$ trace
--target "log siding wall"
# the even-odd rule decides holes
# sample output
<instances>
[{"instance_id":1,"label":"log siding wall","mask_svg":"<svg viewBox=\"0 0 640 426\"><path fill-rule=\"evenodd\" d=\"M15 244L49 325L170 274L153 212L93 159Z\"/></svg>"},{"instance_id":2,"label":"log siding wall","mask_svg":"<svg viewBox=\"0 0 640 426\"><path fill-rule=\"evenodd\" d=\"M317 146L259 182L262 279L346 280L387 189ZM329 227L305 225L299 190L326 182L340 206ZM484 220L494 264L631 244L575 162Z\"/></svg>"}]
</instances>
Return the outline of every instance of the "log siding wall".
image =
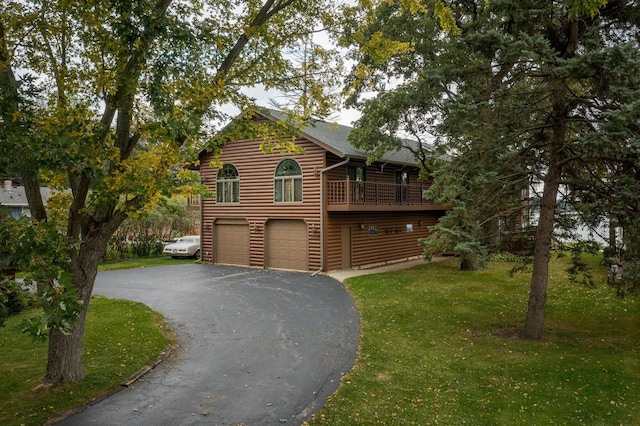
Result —
<instances>
[{"instance_id":1,"label":"log siding wall","mask_svg":"<svg viewBox=\"0 0 640 426\"><path fill-rule=\"evenodd\" d=\"M327 271L341 269L343 256L342 237L343 227L349 227L351 236L351 267L362 267L419 256L423 252L417 241L429 235L428 226L432 226L445 211L436 210L414 211L353 211L327 212L325 204L323 223L325 228L321 230L320 170L345 160L326 151L316 144L305 139L299 139L296 143L305 149L305 154L264 154L259 147L262 140L234 140L224 145L220 159L223 164L232 163L238 171L240 183L239 203L217 203L215 197L202 200L202 244L203 262L215 262L215 257L213 240L216 223L227 223L231 220L238 220L248 224L250 244L249 255L251 267L268 267L266 256L266 231L269 220L284 219L302 220L307 224L308 247L308 271L322 270ZM274 178L277 165L286 158L293 158L301 165L303 184L303 201L294 203L275 203L274 198ZM419 169L415 167L386 164L366 166L364 162L352 160L347 165L365 166L365 181L395 184L395 170L406 170L409 174L410 184L419 183ZM210 166L212 156L206 153L201 155L201 176L206 186L215 191L218 168ZM323 181L343 180L347 177L346 165L326 171ZM377 235L370 235L369 226L377 226ZM321 232L324 232L324 253L321 254ZM407 223L413 226L413 232L407 232Z\"/></svg>"},{"instance_id":2,"label":"log siding wall","mask_svg":"<svg viewBox=\"0 0 640 426\"><path fill-rule=\"evenodd\" d=\"M202 245L203 261L214 262L213 236L216 219L244 219L249 224L250 240L250 266L266 267L265 228L269 220L282 219L294 219L303 220L307 224L309 247L309 270L316 270L320 268L320 178L318 171L324 167L325 151L309 141L300 139L296 143L305 149L305 153L296 155L275 153L267 155L260 150L261 140L237 140L225 144L220 159L223 164L229 163L234 165L238 171L240 183L239 203L217 203L215 197L202 200ZM277 165L286 158L293 158L298 162L302 170L302 181L303 187L302 202L278 203L274 202L274 178ZM213 155L204 153L201 157L201 176L205 184L215 191L218 168L209 166Z\"/></svg>"},{"instance_id":3,"label":"log siding wall","mask_svg":"<svg viewBox=\"0 0 640 426\"><path fill-rule=\"evenodd\" d=\"M342 226L348 226L351 230L351 266L355 268L383 264L387 262L413 258L421 255L423 251L417 240L429 236L428 227L434 225L443 212L437 212L415 213L416 212L352 213L335 212L327 215L327 229L325 243L326 250L325 271L342 270ZM374 227L378 230L376 235L370 234L370 227ZM407 231L407 224L412 224L412 232Z\"/></svg>"}]
</instances>

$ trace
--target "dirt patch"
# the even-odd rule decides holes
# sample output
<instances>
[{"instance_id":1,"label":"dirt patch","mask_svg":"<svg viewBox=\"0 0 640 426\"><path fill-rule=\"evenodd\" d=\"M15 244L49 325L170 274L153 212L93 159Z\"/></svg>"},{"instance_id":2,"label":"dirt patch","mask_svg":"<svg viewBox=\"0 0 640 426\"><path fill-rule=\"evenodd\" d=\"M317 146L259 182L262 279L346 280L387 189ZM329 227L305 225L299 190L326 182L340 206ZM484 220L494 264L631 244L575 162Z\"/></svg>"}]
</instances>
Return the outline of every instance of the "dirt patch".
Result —
<instances>
[{"instance_id":1,"label":"dirt patch","mask_svg":"<svg viewBox=\"0 0 640 426\"><path fill-rule=\"evenodd\" d=\"M495 330L492 334L494 336L500 338L506 338L504 339L513 338L520 338L522 335L522 329L521 329L517 327L506 327Z\"/></svg>"}]
</instances>

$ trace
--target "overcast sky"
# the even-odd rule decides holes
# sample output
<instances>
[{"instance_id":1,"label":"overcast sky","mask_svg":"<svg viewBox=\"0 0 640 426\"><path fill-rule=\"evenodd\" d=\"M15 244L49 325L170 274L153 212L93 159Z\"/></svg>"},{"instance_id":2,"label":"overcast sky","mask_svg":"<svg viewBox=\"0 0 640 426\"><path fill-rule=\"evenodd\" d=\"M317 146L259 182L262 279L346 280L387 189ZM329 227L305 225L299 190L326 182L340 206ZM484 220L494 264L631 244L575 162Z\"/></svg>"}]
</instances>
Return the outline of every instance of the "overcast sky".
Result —
<instances>
[{"instance_id":1,"label":"overcast sky","mask_svg":"<svg viewBox=\"0 0 640 426\"><path fill-rule=\"evenodd\" d=\"M267 91L259 87L255 87L244 90L243 92L255 99L258 106L269 108L275 108L271 102L272 99L278 100L279 92L275 91ZM353 122L359 118L361 114L357 110L352 109L343 108L332 113L327 121L334 122L342 125L353 126ZM223 108L225 112L235 117L240 111L237 107L230 105Z\"/></svg>"},{"instance_id":2,"label":"overcast sky","mask_svg":"<svg viewBox=\"0 0 640 426\"><path fill-rule=\"evenodd\" d=\"M268 91L261 87L251 87L242 92L255 99L258 106L270 108L274 107L270 100L281 101L279 92L274 90ZM348 126L353 126L353 122L361 116L360 112L354 109L341 108L331 114L327 120L328 121ZM325 31L319 31L313 34L313 41L328 48L336 49L334 42ZM239 111L236 107L230 106L226 112L233 116L237 115ZM355 4L355 0L333 0L340 4ZM352 63L345 59L345 73L351 67ZM339 90L342 88L335 88Z\"/></svg>"}]
</instances>

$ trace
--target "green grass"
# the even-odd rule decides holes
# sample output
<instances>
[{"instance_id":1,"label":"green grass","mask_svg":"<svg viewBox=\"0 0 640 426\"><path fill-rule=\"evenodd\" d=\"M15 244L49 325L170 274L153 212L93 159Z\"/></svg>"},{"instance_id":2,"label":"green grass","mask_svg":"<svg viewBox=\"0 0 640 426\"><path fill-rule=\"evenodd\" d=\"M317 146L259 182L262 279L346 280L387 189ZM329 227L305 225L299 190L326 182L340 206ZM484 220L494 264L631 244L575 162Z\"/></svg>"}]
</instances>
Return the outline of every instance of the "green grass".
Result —
<instances>
[{"instance_id":1,"label":"green grass","mask_svg":"<svg viewBox=\"0 0 640 426\"><path fill-rule=\"evenodd\" d=\"M515 335L523 326L528 296L528 275L521 274L511 278L506 273L514 264L492 263L489 269L477 272L459 272L454 261L427 264L410 270L351 278L346 283L361 312L362 334L358 357L353 370L345 376L338 391L312 420L310 424L459 425L635 425L640 424L640 299L617 299L614 290L603 284L597 288L580 287L568 281L561 261L554 259L550 275L544 340L526 342ZM604 271L600 268L599 279L604 282Z\"/></svg>"},{"instance_id":2,"label":"green grass","mask_svg":"<svg viewBox=\"0 0 640 426\"><path fill-rule=\"evenodd\" d=\"M19 322L33 313L27 313L9 318L5 327L0 328L0 411L0 425L39 425L48 419L93 399L120 386L123 381L156 359L170 341L162 317L142 304L128 301L94 297L89 307L85 336L84 359L86 378L81 383L57 385L47 390L33 390L45 373L47 354L47 344L20 333Z\"/></svg>"},{"instance_id":3,"label":"green grass","mask_svg":"<svg viewBox=\"0 0 640 426\"><path fill-rule=\"evenodd\" d=\"M99 267L99 271L104 271L126 269L159 266L166 266L182 264L192 264L198 262L192 258L187 258L183 259L179 258L174 259L167 255L168 256L140 258L134 258L111 262L104 262Z\"/></svg>"},{"instance_id":4,"label":"green grass","mask_svg":"<svg viewBox=\"0 0 640 426\"><path fill-rule=\"evenodd\" d=\"M192 264L198 262L192 258L184 258L186 259L178 258L174 259L167 255L166 256L133 258L129 259L103 262L99 267L99 271L104 271L126 269L145 267L162 266L166 266L182 264ZM25 278L25 273L20 271L16 273L16 278Z\"/></svg>"}]
</instances>

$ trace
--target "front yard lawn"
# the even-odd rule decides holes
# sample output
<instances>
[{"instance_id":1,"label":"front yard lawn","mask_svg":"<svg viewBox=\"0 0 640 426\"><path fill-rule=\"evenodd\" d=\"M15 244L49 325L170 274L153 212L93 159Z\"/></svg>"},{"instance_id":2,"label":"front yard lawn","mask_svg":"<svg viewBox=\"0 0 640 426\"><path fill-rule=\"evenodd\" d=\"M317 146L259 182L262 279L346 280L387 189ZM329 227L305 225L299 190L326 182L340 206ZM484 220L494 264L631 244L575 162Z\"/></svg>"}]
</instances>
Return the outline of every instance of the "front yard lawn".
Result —
<instances>
[{"instance_id":1,"label":"front yard lawn","mask_svg":"<svg viewBox=\"0 0 640 426\"><path fill-rule=\"evenodd\" d=\"M199 263L192 258L176 259L166 256L150 257L144 257L134 258L110 262L104 262L99 265L99 271L120 270L125 269L160 266L169 266L183 264L188 264Z\"/></svg>"},{"instance_id":2,"label":"front yard lawn","mask_svg":"<svg viewBox=\"0 0 640 426\"><path fill-rule=\"evenodd\" d=\"M544 339L540 341L525 341L516 336L524 323L528 297L529 274L519 274L512 278L506 273L514 264L493 262L488 270L476 272L459 272L454 259L402 271L351 278L346 284L361 311L362 335L358 358L352 372L345 376L338 391L312 420L310 424L467 425L640 425L640 299L618 299L614 290L601 283L596 289L569 283L562 260L552 261ZM598 280L606 282L604 267L599 267Z\"/></svg>"},{"instance_id":3,"label":"front yard lawn","mask_svg":"<svg viewBox=\"0 0 640 426\"><path fill-rule=\"evenodd\" d=\"M46 391L34 389L39 383L45 372L47 355L47 342L40 342L20 332L19 321L38 312L31 312L8 318L5 327L0 328L0 414L0 425L40 425L47 420L119 387L125 380L145 366L157 359L170 340L163 332L166 328L162 317L144 305L134 302L94 297L89 307L86 325L84 356L86 379L76 384L57 385Z\"/></svg>"}]
</instances>

